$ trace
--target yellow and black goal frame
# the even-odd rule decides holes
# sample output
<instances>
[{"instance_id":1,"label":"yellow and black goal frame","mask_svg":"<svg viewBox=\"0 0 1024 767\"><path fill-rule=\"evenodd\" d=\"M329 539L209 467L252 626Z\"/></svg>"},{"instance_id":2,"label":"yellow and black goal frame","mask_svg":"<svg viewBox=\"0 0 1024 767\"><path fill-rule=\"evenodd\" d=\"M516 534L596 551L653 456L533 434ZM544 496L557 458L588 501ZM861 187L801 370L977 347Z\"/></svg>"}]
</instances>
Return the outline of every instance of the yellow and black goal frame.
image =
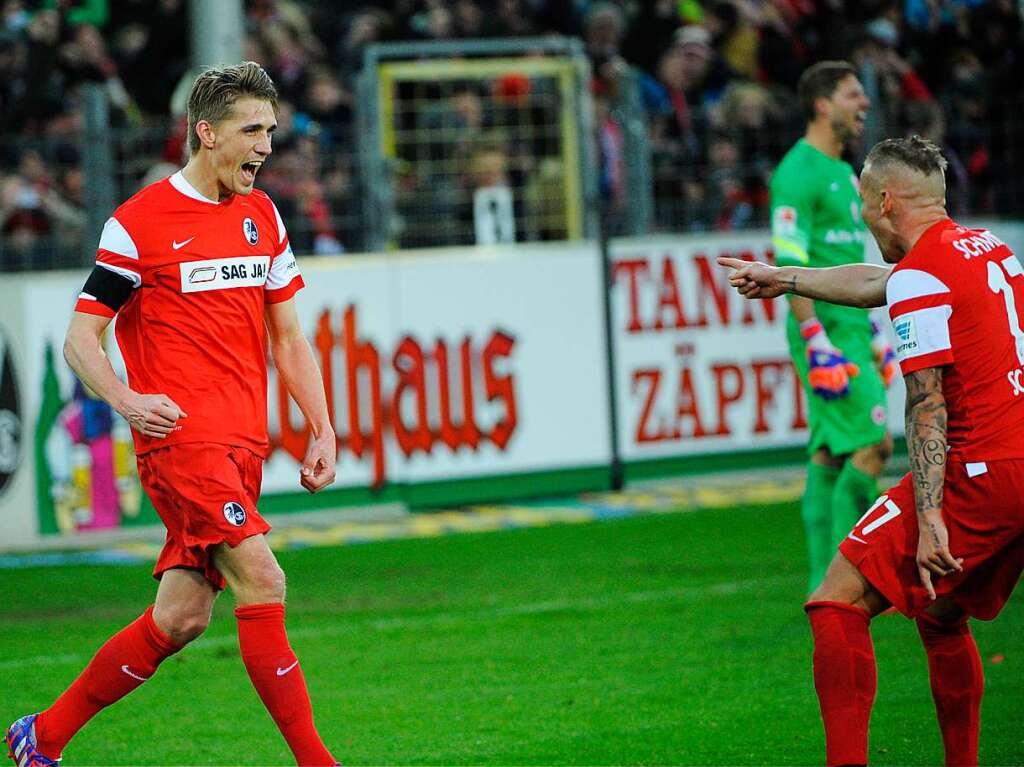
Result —
<instances>
[{"instance_id":1,"label":"yellow and black goal frame","mask_svg":"<svg viewBox=\"0 0 1024 767\"><path fill-rule=\"evenodd\" d=\"M523 222L517 241L544 239L574 240L598 237L597 164L595 159L589 65L580 41L572 38L537 38L376 44L367 47L357 89L359 159L367 250L388 250L400 247L403 218L396 192L403 176L433 174L442 181L432 191L439 197L446 193L445 173L454 173L433 155L445 154L444 142L464 143L474 126L454 125L442 102L456 89L470 83L488 97L497 82L502 90L500 98L551 117L551 124L530 126L527 138L546 148L546 156L536 157L524 189L514 189ZM455 232L451 242L443 242L443 229L449 216L427 209L422 214L442 231L437 245L461 244ZM530 218L547 217L546 235L530 231ZM409 183L429 184L422 177ZM523 205L523 196L532 200L532 205ZM488 145L485 136L478 143Z\"/></svg>"}]
</instances>

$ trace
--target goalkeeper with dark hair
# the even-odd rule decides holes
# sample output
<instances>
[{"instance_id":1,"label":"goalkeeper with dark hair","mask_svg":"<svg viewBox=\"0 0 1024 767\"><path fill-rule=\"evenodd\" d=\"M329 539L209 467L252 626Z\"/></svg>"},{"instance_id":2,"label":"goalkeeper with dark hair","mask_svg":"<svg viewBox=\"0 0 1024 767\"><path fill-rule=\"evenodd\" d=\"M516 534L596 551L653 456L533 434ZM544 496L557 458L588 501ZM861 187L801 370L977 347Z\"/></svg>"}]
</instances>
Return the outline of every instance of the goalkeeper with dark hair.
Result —
<instances>
[{"instance_id":1,"label":"goalkeeper with dark hair","mask_svg":"<svg viewBox=\"0 0 1024 767\"><path fill-rule=\"evenodd\" d=\"M802 506L810 564L809 592L819 585L837 547L877 494L877 480L893 447L887 429L886 386L896 372L892 350L865 310L828 304L788 295L790 311L786 332L794 362L808 396L810 436L807 481ZM861 135L870 103L850 63L825 61L808 68L799 80L798 95L808 123L805 136L790 149L771 178L772 239L779 265L826 267L863 262L866 237L854 169L840 157L847 145Z\"/></svg>"}]
</instances>

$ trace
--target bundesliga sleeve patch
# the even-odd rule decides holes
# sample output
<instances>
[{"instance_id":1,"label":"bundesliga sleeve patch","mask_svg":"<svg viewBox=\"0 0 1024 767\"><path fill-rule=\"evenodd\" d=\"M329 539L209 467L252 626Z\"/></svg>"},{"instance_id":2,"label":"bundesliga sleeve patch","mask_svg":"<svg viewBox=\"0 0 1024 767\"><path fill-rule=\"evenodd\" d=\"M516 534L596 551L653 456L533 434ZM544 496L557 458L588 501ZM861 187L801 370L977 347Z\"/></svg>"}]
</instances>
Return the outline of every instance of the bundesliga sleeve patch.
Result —
<instances>
[{"instance_id":1,"label":"bundesliga sleeve patch","mask_svg":"<svg viewBox=\"0 0 1024 767\"><path fill-rule=\"evenodd\" d=\"M791 206L777 206L773 212L772 231L775 236L786 237L791 237L797 234L797 209Z\"/></svg>"},{"instance_id":2,"label":"bundesliga sleeve patch","mask_svg":"<svg viewBox=\"0 0 1024 767\"><path fill-rule=\"evenodd\" d=\"M893 327L897 340L895 352L904 375L926 367L934 367L952 363L954 359L950 338L948 322L952 312L951 306L946 305L925 308L905 313L893 318Z\"/></svg>"},{"instance_id":3,"label":"bundesliga sleeve patch","mask_svg":"<svg viewBox=\"0 0 1024 767\"><path fill-rule=\"evenodd\" d=\"M917 335L917 330L915 318L911 315L907 315L899 318L893 322L894 331L897 338L897 345L895 351L899 360L903 360L910 356L912 356L919 347Z\"/></svg>"}]
</instances>

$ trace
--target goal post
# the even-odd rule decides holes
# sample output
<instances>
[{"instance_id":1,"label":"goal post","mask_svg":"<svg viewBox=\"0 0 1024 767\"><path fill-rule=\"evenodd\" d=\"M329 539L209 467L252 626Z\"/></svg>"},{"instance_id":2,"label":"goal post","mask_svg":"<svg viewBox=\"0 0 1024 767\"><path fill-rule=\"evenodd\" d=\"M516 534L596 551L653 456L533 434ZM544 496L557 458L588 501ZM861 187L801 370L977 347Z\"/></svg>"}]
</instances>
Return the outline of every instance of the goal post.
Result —
<instances>
[{"instance_id":1,"label":"goal post","mask_svg":"<svg viewBox=\"0 0 1024 767\"><path fill-rule=\"evenodd\" d=\"M376 45L369 48L359 86L361 152L367 221L371 223L371 244L383 249L554 240L576 240L597 235L594 202L597 184L592 152L589 68L577 40L477 41Z\"/></svg>"}]
</instances>

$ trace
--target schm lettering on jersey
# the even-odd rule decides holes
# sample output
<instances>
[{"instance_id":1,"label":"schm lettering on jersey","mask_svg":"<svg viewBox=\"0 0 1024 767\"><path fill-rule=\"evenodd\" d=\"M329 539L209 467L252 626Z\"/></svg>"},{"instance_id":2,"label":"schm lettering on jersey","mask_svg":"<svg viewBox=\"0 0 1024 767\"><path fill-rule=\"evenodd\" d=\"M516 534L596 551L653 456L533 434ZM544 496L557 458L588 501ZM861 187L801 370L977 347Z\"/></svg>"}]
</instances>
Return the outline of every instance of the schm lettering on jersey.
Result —
<instances>
[{"instance_id":1,"label":"schm lettering on jersey","mask_svg":"<svg viewBox=\"0 0 1024 767\"><path fill-rule=\"evenodd\" d=\"M252 256L248 257L215 259L184 262L180 264L181 284L182 293L202 292L206 291L261 286L266 283L270 259L266 256Z\"/></svg>"},{"instance_id":2,"label":"schm lettering on jersey","mask_svg":"<svg viewBox=\"0 0 1024 767\"><path fill-rule=\"evenodd\" d=\"M965 259L969 259L984 254L988 253L1005 244L1000 239L988 231L984 231L980 234L951 241L952 246L962 254Z\"/></svg>"}]
</instances>

